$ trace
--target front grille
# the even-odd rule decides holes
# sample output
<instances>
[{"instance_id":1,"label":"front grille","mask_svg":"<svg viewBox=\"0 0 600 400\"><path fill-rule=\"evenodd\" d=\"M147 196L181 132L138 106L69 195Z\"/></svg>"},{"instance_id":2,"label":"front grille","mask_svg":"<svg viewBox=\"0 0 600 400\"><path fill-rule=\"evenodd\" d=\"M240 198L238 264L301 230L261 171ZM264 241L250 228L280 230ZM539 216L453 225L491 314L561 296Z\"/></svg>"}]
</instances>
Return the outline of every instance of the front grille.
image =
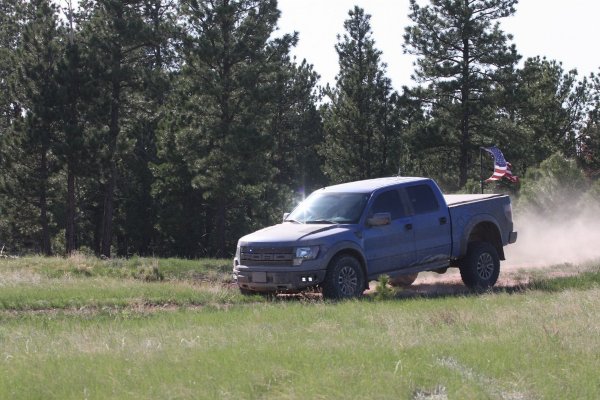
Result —
<instances>
[{"instance_id":1,"label":"front grille","mask_svg":"<svg viewBox=\"0 0 600 400\"><path fill-rule=\"evenodd\" d=\"M257 247L243 246L241 249L241 264L249 266L274 265L292 265L294 256L293 248L275 248Z\"/></svg>"}]
</instances>

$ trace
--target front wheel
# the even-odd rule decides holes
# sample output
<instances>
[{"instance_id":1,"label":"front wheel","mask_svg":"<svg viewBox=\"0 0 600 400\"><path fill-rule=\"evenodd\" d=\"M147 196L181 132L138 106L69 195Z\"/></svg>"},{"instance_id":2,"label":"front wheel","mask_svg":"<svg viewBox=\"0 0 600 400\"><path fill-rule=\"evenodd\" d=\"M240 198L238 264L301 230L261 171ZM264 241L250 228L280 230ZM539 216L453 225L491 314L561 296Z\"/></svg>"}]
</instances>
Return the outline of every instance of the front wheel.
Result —
<instances>
[{"instance_id":1,"label":"front wheel","mask_svg":"<svg viewBox=\"0 0 600 400\"><path fill-rule=\"evenodd\" d=\"M461 277L466 286L472 289L487 289L492 287L496 282L498 278L500 269L500 261L495 247L486 242L474 242L469 244L466 256L461 260L460 267Z\"/></svg>"},{"instance_id":2,"label":"front wheel","mask_svg":"<svg viewBox=\"0 0 600 400\"><path fill-rule=\"evenodd\" d=\"M322 287L323 297L331 299L339 299L360 297L365 289L365 275L360 263L355 257L348 255L342 255L334 258L330 263Z\"/></svg>"}]
</instances>

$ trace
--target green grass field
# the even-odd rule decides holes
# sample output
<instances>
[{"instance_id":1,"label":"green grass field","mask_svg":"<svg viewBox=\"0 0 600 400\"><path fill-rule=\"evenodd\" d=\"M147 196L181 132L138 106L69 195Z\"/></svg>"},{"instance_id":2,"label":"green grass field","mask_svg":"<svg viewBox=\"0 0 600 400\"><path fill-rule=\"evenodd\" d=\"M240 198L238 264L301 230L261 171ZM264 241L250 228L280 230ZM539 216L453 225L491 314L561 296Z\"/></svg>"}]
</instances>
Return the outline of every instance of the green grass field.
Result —
<instances>
[{"instance_id":1,"label":"green grass field","mask_svg":"<svg viewBox=\"0 0 600 400\"><path fill-rule=\"evenodd\" d=\"M377 302L372 295L357 301L325 302L318 298L297 297L272 300L241 296L229 283L229 260L204 260L196 261L140 259L103 261L79 256L69 259L26 258L0 261L0 399L187 399L191 398L256 399L337 399L341 398L452 399L600 399L600 267L592 266L578 276L552 279L538 278L527 287L476 295L398 298Z\"/></svg>"}]
</instances>

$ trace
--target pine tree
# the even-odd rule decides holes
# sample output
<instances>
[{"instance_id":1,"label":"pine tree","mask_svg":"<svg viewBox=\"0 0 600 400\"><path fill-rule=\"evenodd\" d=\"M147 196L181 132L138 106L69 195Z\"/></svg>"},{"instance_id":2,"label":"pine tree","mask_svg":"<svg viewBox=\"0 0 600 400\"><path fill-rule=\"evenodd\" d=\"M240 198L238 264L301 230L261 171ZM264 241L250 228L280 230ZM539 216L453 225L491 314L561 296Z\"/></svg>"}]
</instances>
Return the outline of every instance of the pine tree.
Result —
<instances>
[{"instance_id":1,"label":"pine tree","mask_svg":"<svg viewBox=\"0 0 600 400\"><path fill-rule=\"evenodd\" d=\"M349 12L349 17L344 23L346 34L338 38L338 43L335 47L338 54L340 68L335 87L327 90L331 103L325 106L323 110L325 141L321 151L324 158L324 172L332 181L337 182L368 178L392 174L398 171L399 164L398 153L400 145L400 133L401 127L398 111L398 95L392 90L390 81L385 75L385 65L380 60L381 52L375 48L370 25L370 15L366 14L363 9L356 7Z\"/></svg>"},{"instance_id":2,"label":"pine tree","mask_svg":"<svg viewBox=\"0 0 600 400\"><path fill-rule=\"evenodd\" d=\"M197 258L209 255L206 248L211 227L207 217L206 202L202 195L202 190L192 185L194 175L182 155L181 148L186 146L185 142L180 142L182 135L182 127L187 126L193 115L185 112L190 106L187 102L187 96L183 95L184 87L179 86L176 80L174 95L170 97L166 104L166 108L172 110L160 124L157 134L157 161L151 164L153 174L152 193L156 208L156 222L157 238L156 251L161 255Z\"/></svg>"},{"instance_id":3,"label":"pine tree","mask_svg":"<svg viewBox=\"0 0 600 400\"><path fill-rule=\"evenodd\" d=\"M579 158L583 167L588 175L595 179L600 178L600 75L592 73L590 77L588 103L588 112L584 122L584 126L581 130L578 139Z\"/></svg>"},{"instance_id":4,"label":"pine tree","mask_svg":"<svg viewBox=\"0 0 600 400\"><path fill-rule=\"evenodd\" d=\"M58 99L57 107L60 118L55 148L55 153L63 165L66 177L66 196L64 204L65 212L64 224L65 230L65 254L70 254L78 249L76 216L77 212L76 183L78 177L82 177L89 168L90 152L89 145L84 126L83 110L86 99L86 91L85 87L89 82L85 75L80 48L81 34L76 28L76 18L72 4L69 0L65 15L67 20L62 33L65 42L62 55L57 69Z\"/></svg>"},{"instance_id":5,"label":"pine tree","mask_svg":"<svg viewBox=\"0 0 600 400\"><path fill-rule=\"evenodd\" d=\"M299 65L289 60L287 53L271 79L271 90L269 96L271 103L270 119L268 128L272 139L273 149L268 152L269 162L275 170L273 184L269 189L273 194L270 201L273 205L278 205L287 200L281 198L275 199L277 193L286 193L290 188L301 193L307 190L311 191L325 184L325 179L320 168L322 160L317 151L323 141L323 132L320 114L316 106L319 96L316 92L316 87L318 76L311 65L304 60Z\"/></svg>"},{"instance_id":6,"label":"pine tree","mask_svg":"<svg viewBox=\"0 0 600 400\"><path fill-rule=\"evenodd\" d=\"M0 139L4 136L11 125L14 119L19 117L20 112L15 85L14 84L15 79L16 63L15 54L19 44L21 30L19 22L22 17L23 5L21 1L15 0L5 0L0 3L0 92L3 96L0 96Z\"/></svg>"},{"instance_id":7,"label":"pine tree","mask_svg":"<svg viewBox=\"0 0 600 400\"><path fill-rule=\"evenodd\" d=\"M122 161L119 165L119 179L117 189L120 198L115 223L117 227L116 241L118 253L123 255L134 254L153 254L157 244L161 242L157 237L157 215L160 211L156 203L163 200L154 197L152 193L153 178L152 165L158 161L157 150L157 132L166 115L169 98L172 92L172 78L179 68L176 49L181 37L176 21L176 10L174 2L167 0L152 0L144 2L142 14L147 31L147 45L138 67L141 73L139 86L136 91L134 112L130 116L130 130L128 134L131 145L122 156Z\"/></svg>"},{"instance_id":8,"label":"pine tree","mask_svg":"<svg viewBox=\"0 0 600 400\"><path fill-rule=\"evenodd\" d=\"M21 31L20 23L23 17L22 13L23 3L17 0L7 0L0 2L0 94L0 144L0 247L4 246L12 252L19 241L15 227L20 222L14 211L20 206L12 197L12 188L16 187L11 161L14 157L15 149L15 128L21 120L21 109L19 101L16 68L17 61L16 52L19 46Z\"/></svg>"},{"instance_id":9,"label":"pine tree","mask_svg":"<svg viewBox=\"0 0 600 400\"><path fill-rule=\"evenodd\" d=\"M187 94L186 103L179 111L180 116L174 119L184 122L177 131L175 140L192 176L192 186L201 192L206 204L207 222L211 240L207 244L210 253L221 256L231 253L237 237L258 224L258 215L269 209L264 195L272 180L275 172L266 155L272 149L272 139L268 130L270 103L270 79L280 66L282 57L297 40L289 34L271 40L279 14L274 0L216 0L211 2L190 0L182 2L182 17L185 21L186 36L183 48L184 65L178 85Z\"/></svg>"},{"instance_id":10,"label":"pine tree","mask_svg":"<svg viewBox=\"0 0 600 400\"><path fill-rule=\"evenodd\" d=\"M527 152L527 165L536 166L559 150L568 157L574 157L577 150L576 140L583 126L586 115L589 92L588 84L586 78L578 82L577 71L573 70L565 72L560 63L553 60L537 57L526 59L523 67L517 71L517 86L515 103L518 123L527 131L523 139Z\"/></svg>"},{"instance_id":11,"label":"pine tree","mask_svg":"<svg viewBox=\"0 0 600 400\"><path fill-rule=\"evenodd\" d=\"M100 142L104 144L101 154L103 162L103 197L100 241L97 250L103 256L110 257L113 240L113 228L115 208L114 204L119 175L119 166L123 155L131 144L127 134L133 129L130 124L132 116L135 112L134 103L138 99L135 95L142 84L143 65L144 55L151 42L149 29L143 18L143 0L134 0L125 2L116 0L84 1L81 7L88 12L81 32L86 43L86 62L88 67L96 69L92 72L98 85L98 96L92 118L98 132L102 137Z\"/></svg>"},{"instance_id":12,"label":"pine tree","mask_svg":"<svg viewBox=\"0 0 600 400\"><path fill-rule=\"evenodd\" d=\"M18 144L19 158L14 161L22 166L16 168L20 172L17 176L19 188L14 188L24 197L18 200L34 203L39 210L38 222L40 229L39 243L41 252L47 255L52 254L50 225L52 217L49 213L50 180L55 168L55 161L51 151L56 137L58 120L57 107L58 102L56 78L60 52L57 9L48 0L34 0L26 7L26 22L23 33L23 44L18 52L19 66L19 83L22 90L22 103L25 113L25 119Z\"/></svg>"},{"instance_id":13,"label":"pine tree","mask_svg":"<svg viewBox=\"0 0 600 400\"><path fill-rule=\"evenodd\" d=\"M514 45L507 44L512 38L500 29L498 20L514 14L517 0L432 0L428 6L420 7L415 0L411 0L409 17L415 24L406 28L404 48L406 52L418 56L414 78L419 83L427 85L419 94L428 102L431 115L438 118L437 131L447 137L446 142L456 150L458 162L458 187L464 186L468 177L470 160L480 144L473 141L474 134L486 135L479 127L490 114L489 106L494 89L505 84L504 79L511 77L511 71L519 58Z\"/></svg>"}]
</instances>

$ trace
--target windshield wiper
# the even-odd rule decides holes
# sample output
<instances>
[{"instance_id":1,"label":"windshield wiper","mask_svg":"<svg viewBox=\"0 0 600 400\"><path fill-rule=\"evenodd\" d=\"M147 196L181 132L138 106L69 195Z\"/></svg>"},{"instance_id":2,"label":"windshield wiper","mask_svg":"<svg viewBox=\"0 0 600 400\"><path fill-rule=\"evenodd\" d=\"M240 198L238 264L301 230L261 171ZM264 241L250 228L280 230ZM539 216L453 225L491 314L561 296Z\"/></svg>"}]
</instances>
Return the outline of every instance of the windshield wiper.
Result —
<instances>
[{"instance_id":1,"label":"windshield wiper","mask_svg":"<svg viewBox=\"0 0 600 400\"><path fill-rule=\"evenodd\" d=\"M321 219L317 220L313 220L305 221L306 224L336 224L337 222L329 220L324 219Z\"/></svg>"},{"instance_id":2,"label":"windshield wiper","mask_svg":"<svg viewBox=\"0 0 600 400\"><path fill-rule=\"evenodd\" d=\"M302 222L292 219L285 219L284 222L290 222L299 224L303 224Z\"/></svg>"}]
</instances>

